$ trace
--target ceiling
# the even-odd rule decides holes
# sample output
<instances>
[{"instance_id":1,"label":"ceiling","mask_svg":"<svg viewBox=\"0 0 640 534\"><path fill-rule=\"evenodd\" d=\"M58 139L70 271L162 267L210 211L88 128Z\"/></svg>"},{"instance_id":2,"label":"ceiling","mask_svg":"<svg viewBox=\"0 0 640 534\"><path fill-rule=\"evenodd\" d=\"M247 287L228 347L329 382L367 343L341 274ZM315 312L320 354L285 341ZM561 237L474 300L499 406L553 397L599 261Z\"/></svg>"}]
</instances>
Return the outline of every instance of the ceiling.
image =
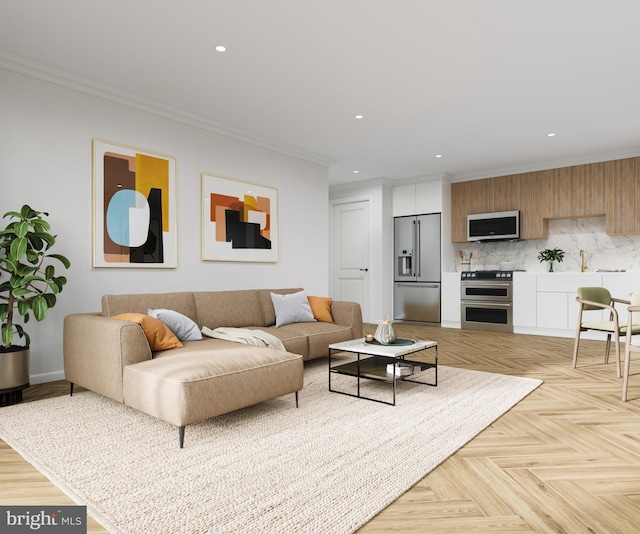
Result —
<instances>
[{"instance_id":1,"label":"ceiling","mask_svg":"<svg viewBox=\"0 0 640 534\"><path fill-rule=\"evenodd\" d=\"M399 179L449 174L456 180L640 155L640 2L634 0L359 0L112 0L101 2L82 0L1 0L0 5L0 66L24 64L146 105L150 109L163 110L222 133L249 140L329 166L329 181L332 185L379 178ZM227 52L216 52L215 45L227 46Z\"/></svg>"}]
</instances>

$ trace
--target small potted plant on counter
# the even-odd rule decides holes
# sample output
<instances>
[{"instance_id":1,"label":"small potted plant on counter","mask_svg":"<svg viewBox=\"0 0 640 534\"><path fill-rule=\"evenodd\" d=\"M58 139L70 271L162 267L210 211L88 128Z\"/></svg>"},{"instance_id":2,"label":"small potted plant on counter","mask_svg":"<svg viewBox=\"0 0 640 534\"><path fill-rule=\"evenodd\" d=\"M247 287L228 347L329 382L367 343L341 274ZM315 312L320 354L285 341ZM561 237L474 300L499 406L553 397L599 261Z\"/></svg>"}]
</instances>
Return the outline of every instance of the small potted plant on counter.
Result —
<instances>
[{"instance_id":1,"label":"small potted plant on counter","mask_svg":"<svg viewBox=\"0 0 640 534\"><path fill-rule=\"evenodd\" d=\"M557 248L551 249L545 249L539 252L537 259L541 262L547 262L547 272L555 272L554 263L556 262L561 263L563 260L565 253L562 249L555 247Z\"/></svg>"},{"instance_id":2,"label":"small potted plant on counter","mask_svg":"<svg viewBox=\"0 0 640 534\"><path fill-rule=\"evenodd\" d=\"M60 264L68 269L71 263L65 256L49 253L56 241L56 236L50 233L50 225L44 218L48 213L35 211L27 205L23 205L20 211L10 211L3 216L11 221L3 228L0 228L0 328L2 341L0 345L0 405L13 404L22 400L22 390L29 386L29 352L30 338L22 325L15 322L16 316L21 316L23 324L28 322L31 315L39 322L47 317L48 310L56 304L57 296L62 290L67 281L65 277L56 275L54 264ZM16 338L22 338L25 345L15 345Z\"/></svg>"}]
</instances>

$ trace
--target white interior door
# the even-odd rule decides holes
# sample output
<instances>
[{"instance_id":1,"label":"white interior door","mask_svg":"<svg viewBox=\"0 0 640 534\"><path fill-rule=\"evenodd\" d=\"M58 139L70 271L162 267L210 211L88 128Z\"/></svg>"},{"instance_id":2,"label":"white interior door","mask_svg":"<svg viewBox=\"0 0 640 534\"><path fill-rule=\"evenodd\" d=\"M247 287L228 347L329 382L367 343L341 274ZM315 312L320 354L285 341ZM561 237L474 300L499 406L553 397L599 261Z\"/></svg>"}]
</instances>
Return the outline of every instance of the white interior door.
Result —
<instances>
[{"instance_id":1,"label":"white interior door","mask_svg":"<svg viewBox=\"0 0 640 534\"><path fill-rule=\"evenodd\" d=\"M333 205L333 240L332 293L335 300L358 302L362 308L363 320L368 322L369 280L369 200L359 201Z\"/></svg>"}]
</instances>

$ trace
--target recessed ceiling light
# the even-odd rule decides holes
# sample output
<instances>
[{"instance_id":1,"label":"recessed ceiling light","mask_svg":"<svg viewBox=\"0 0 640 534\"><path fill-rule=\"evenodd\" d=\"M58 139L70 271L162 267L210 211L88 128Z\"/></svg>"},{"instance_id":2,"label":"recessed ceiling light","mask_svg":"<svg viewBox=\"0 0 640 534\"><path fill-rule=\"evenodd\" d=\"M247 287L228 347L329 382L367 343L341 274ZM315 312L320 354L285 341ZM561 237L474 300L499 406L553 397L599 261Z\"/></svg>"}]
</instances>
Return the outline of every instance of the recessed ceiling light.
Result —
<instances>
[{"instance_id":1,"label":"recessed ceiling light","mask_svg":"<svg viewBox=\"0 0 640 534\"><path fill-rule=\"evenodd\" d=\"M547 136L549 137L553 137L557 134L553 133L548 133Z\"/></svg>"},{"instance_id":2,"label":"recessed ceiling light","mask_svg":"<svg viewBox=\"0 0 640 534\"><path fill-rule=\"evenodd\" d=\"M442 158L443 157L442 154L438 154L434 157L438 158Z\"/></svg>"},{"instance_id":3,"label":"recessed ceiling light","mask_svg":"<svg viewBox=\"0 0 640 534\"><path fill-rule=\"evenodd\" d=\"M364 116L361 114L359 114L354 116L356 117L354 118L358 119L362 119Z\"/></svg>"},{"instance_id":4,"label":"recessed ceiling light","mask_svg":"<svg viewBox=\"0 0 640 534\"><path fill-rule=\"evenodd\" d=\"M358 174L360 172L358 170L354 170L353 172L354 174Z\"/></svg>"},{"instance_id":5,"label":"recessed ceiling light","mask_svg":"<svg viewBox=\"0 0 640 534\"><path fill-rule=\"evenodd\" d=\"M226 47L223 45L217 45L215 48L216 51L220 52L224 52L226 51Z\"/></svg>"}]
</instances>

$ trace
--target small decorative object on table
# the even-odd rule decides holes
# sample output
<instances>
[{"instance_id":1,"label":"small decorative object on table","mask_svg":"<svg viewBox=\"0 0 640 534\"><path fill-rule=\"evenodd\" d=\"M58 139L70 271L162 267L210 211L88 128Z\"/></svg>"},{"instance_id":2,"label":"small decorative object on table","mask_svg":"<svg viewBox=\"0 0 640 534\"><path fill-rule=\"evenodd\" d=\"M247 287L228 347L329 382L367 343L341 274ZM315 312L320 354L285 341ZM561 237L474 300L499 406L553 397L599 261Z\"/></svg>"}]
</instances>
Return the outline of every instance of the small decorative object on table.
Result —
<instances>
[{"instance_id":1,"label":"small decorative object on table","mask_svg":"<svg viewBox=\"0 0 640 534\"><path fill-rule=\"evenodd\" d=\"M554 262L562 263L564 256L565 252L557 247L553 249L545 249L539 252L537 259L541 262L547 262L547 272L554 272Z\"/></svg>"},{"instance_id":2,"label":"small decorative object on table","mask_svg":"<svg viewBox=\"0 0 640 534\"><path fill-rule=\"evenodd\" d=\"M389 345L396 341L397 337L395 330L392 324L389 320L386 314L383 322L379 324L376 330L375 335L375 340L384 345Z\"/></svg>"}]
</instances>

